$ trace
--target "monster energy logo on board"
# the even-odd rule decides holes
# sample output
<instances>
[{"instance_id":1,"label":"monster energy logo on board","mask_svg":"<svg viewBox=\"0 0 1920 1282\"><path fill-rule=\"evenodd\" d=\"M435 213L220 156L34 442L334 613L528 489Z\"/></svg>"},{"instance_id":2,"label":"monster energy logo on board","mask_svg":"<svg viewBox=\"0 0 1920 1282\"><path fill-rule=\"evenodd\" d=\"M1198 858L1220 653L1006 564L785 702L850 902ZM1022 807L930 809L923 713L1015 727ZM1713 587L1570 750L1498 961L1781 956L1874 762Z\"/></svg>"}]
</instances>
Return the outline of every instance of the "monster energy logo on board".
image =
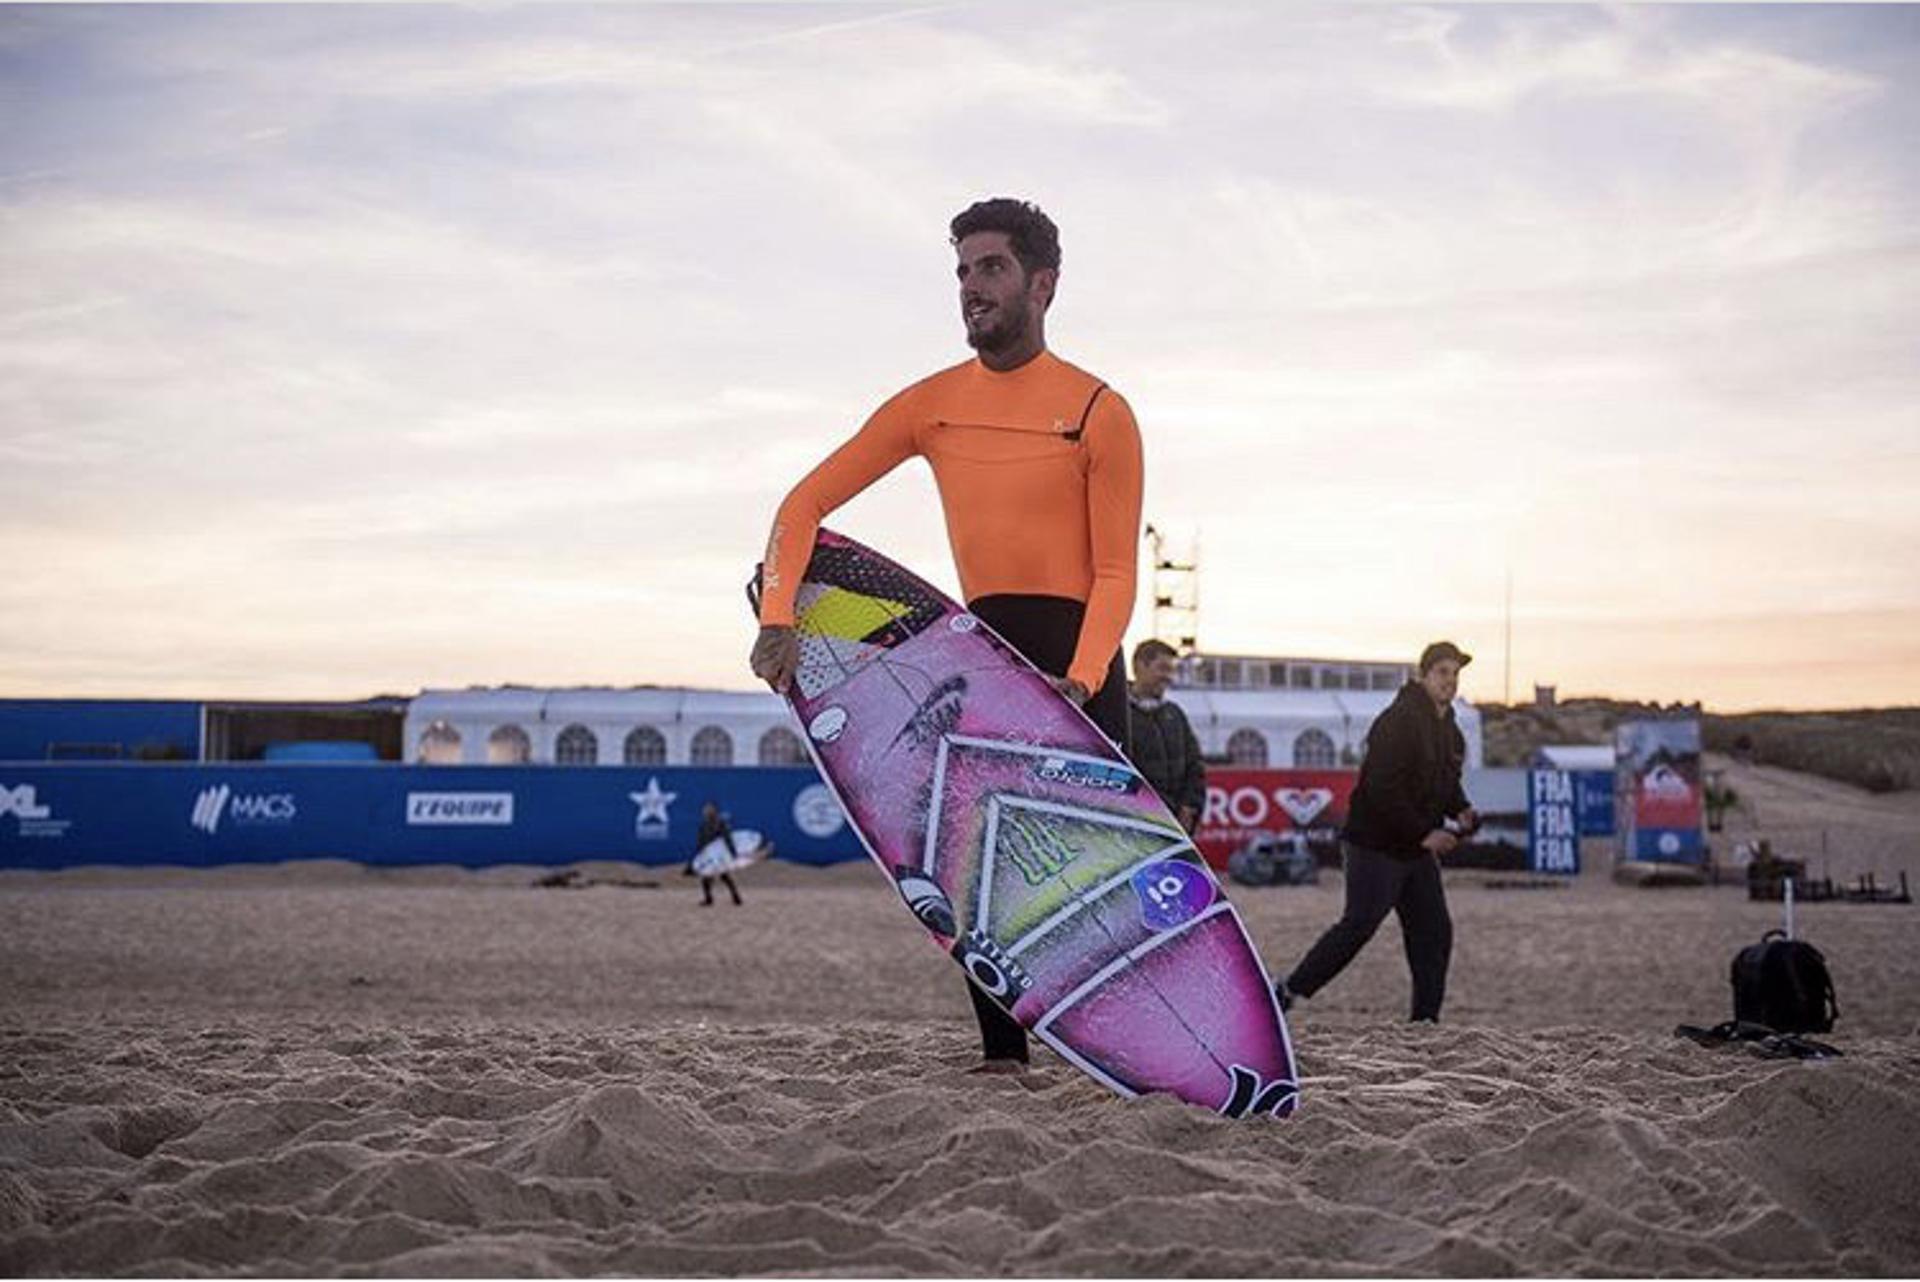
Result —
<instances>
[{"instance_id":1,"label":"monster energy logo on board","mask_svg":"<svg viewBox=\"0 0 1920 1282\"><path fill-rule=\"evenodd\" d=\"M1016 811L1003 812L1000 821L1003 835L1001 848L1029 886L1038 886L1056 876L1083 853L1079 848L1069 843L1058 822Z\"/></svg>"}]
</instances>

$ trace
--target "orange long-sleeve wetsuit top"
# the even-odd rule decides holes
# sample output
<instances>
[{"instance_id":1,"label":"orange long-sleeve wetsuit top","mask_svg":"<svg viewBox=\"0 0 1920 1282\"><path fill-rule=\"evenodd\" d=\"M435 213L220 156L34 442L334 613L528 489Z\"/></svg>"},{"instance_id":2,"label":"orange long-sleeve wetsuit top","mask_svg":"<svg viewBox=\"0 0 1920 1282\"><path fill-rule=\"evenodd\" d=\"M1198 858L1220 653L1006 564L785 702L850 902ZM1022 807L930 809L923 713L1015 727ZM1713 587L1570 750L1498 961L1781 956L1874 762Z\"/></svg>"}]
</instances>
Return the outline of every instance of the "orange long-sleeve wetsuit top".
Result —
<instances>
[{"instance_id":1,"label":"orange long-sleeve wetsuit top","mask_svg":"<svg viewBox=\"0 0 1920 1282\"><path fill-rule=\"evenodd\" d=\"M1099 690L1121 643L1135 597L1143 469L1139 428L1124 398L1085 372L1045 351L1013 371L998 372L973 359L913 384L883 404L857 433L803 479L787 496L776 515L765 558L760 622L765 625L793 624L795 596L821 522L826 516L913 455L924 456L933 471L964 596L969 602L993 594L1049 595L1085 602L1086 612L1068 675L1090 691Z\"/></svg>"}]
</instances>

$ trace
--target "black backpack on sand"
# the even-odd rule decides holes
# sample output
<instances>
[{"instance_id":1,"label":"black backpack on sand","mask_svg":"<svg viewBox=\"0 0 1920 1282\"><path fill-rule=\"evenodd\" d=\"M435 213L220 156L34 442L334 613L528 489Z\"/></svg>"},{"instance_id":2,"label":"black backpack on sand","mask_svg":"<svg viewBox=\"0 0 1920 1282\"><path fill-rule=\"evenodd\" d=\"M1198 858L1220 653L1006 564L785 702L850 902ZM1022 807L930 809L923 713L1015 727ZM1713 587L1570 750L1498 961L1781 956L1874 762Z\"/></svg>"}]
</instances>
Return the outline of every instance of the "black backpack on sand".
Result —
<instances>
[{"instance_id":1,"label":"black backpack on sand","mask_svg":"<svg viewBox=\"0 0 1920 1282\"><path fill-rule=\"evenodd\" d=\"M1809 943L1788 938L1783 930L1769 930L1759 943L1741 949L1732 960L1730 977L1733 991L1735 1023L1759 1024L1778 1033L1823 1033L1831 1030L1839 1013L1835 993L1823 954Z\"/></svg>"}]
</instances>

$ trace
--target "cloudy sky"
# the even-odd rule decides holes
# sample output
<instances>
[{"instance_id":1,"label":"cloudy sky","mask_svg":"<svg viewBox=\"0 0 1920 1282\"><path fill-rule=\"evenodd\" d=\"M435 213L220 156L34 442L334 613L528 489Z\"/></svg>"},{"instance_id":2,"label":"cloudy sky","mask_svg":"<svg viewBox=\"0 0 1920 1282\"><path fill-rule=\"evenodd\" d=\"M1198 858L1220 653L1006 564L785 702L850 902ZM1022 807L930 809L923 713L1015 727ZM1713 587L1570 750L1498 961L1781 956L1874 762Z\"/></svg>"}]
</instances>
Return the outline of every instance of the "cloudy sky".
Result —
<instances>
[{"instance_id":1,"label":"cloudy sky","mask_svg":"<svg viewBox=\"0 0 1920 1282\"><path fill-rule=\"evenodd\" d=\"M1735 708L1920 703L1920 8L1904 6L1330 6L982 3L945 5L0 7L0 695L353 696L474 682L747 685L751 626L741 590L783 491L899 386L964 357L945 221L981 195L1030 196L1061 223L1066 261L1049 340L1129 396L1146 434L1148 519L1198 549L1204 649L1309 656L1404 659L1441 634L1478 652L1465 694L1601 693ZM841 511L834 524L954 586L929 473L915 461ZM1145 580L1133 636L1152 628Z\"/></svg>"}]
</instances>

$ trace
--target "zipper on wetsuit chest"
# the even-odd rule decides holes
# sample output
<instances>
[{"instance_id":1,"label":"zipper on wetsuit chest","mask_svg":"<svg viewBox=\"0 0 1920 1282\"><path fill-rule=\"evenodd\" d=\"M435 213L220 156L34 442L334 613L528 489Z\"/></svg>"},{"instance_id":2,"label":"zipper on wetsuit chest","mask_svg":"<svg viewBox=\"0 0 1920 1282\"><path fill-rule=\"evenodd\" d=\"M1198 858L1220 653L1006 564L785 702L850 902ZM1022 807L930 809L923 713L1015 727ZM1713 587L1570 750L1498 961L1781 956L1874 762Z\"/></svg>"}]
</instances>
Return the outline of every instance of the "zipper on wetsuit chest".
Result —
<instances>
[{"instance_id":1,"label":"zipper on wetsuit chest","mask_svg":"<svg viewBox=\"0 0 1920 1282\"><path fill-rule=\"evenodd\" d=\"M1103 382L1094 389L1076 419L1070 422L1067 417L1056 415L1049 426L1030 421L1020 422L969 420L938 418L931 420L930 427L936 435L942 429L1013 433L1034 438L1057 441L1073 447L1076 454L1083 442L1085 429L1098 399L1107 387ZM976 462L1024 462L1047 457L1066 457L1066 451L1046 451L1012 458L984 458L957 452L954 456ZM951 448L952 437L941 443Z\"/></svg>"}]
</instances>

